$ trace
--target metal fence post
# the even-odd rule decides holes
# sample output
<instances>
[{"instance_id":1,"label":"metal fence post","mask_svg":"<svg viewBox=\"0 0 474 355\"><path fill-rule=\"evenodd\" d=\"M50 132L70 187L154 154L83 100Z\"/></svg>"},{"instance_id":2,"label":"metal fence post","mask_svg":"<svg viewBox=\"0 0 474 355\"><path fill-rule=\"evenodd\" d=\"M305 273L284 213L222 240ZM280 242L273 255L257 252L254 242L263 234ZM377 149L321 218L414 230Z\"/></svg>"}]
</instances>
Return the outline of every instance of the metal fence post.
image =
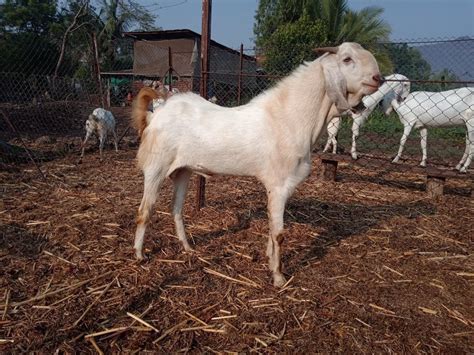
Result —
<instances>
[{"instance_id":1,"label":"metal fence post","mask_svg":"<svg viewBox=\"0 0 474 355\"><path fill-rule=\"evenodd\" d=\"M207 92L209 66L209 51L211 31L211 22L212 0L202 0L202 22L201 45L201 72L200 95L207 100ZM199 178L197 193L197 200L196 209L198 210L205 206L205 179L200 175Z\"/></svg>"}]
</instances>

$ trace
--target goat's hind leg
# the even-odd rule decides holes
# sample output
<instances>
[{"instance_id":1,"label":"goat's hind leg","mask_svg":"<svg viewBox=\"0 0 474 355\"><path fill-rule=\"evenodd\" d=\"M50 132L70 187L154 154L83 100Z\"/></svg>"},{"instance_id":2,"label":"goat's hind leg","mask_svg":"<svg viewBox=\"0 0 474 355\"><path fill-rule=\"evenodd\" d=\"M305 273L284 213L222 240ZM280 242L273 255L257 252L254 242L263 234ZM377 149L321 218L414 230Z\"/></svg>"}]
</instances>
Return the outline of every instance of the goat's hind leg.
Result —
<instances>
[{"instance_id":1,"label":"goat's hind leg","mask_svg":"<svg viewBox=\"0 0 474 355\"><path fill-rule=\"evenodd\" d=\"M191 171L187 169L179 169L172 174L171 178L174 184L174 193L172 205L172 211L176 229L176 233L179 239L182 243L185 251L192 251L192 249L188 242L185 232L184 224L182 214L182 210L184 202L188 187L188 183L191 175Z\"/></svg>"},{"instance_id":2,"label":"goat's hind leg","mask_svg":"<svg viewBox=\"0 0 474 355\"><path fill-rule=\"evenodd\" d=\"M153 170L144 171L144 192L140 207L139 207L137 219L137 227L135 236L134 247L137 260L143 260L143 247L145 231L151 216L153 207L158 195L159 190L166 176L160 171Z\"/></svg>"},{"instance_id":3,"label":"goat's hind leg","mask_svg":"<svg viewBox=\"0 0 474 355\"><path fill-rule=\"evenodd\" d=\"M114 141L115 151L118 152L118 138L116 129L113 130Z\"/></svg>"},{"instance_id":4,"label":"goat's hind leg","mask_svg":"<svg viewBox=\"0 0 474 355\"><path fill-rule=\"evenodd\" d=\"M458 165L460 166L459 171L464 173L468 171L467 170L471 163L474 158L474 127L469 126L469 122L468 123L468 131L466 135L466 145L465 152L461 161ZM474 119L470 124L474 126Z\"/></svg>"}]
</instances>

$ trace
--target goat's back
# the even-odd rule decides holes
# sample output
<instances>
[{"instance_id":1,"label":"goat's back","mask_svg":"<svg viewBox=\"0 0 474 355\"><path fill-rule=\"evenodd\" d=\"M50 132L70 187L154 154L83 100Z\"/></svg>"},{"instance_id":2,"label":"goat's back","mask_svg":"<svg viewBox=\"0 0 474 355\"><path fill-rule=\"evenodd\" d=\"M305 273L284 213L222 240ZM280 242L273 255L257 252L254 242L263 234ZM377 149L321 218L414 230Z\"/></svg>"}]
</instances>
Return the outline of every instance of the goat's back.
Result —
<instances>
[{"instance_id":1,"label":"goat's back","mask_svg":"<svg viewBox=\"0 0 474 355\"><path fill-rule=\"evenodd\" d=\"M435 92L419 91L410 93L404 101L400 105L396 111L406 119L416 121L423 125L432 126L439 126L462 125L466 121L465 112L469 109L474 109L474 88L460 88L441 92Z\"/></svg>"},{"instance_id":2,"label":"goat's back","mask_svg":"<svg viewBox=\"0 0 474 355\"><path fill-rule=\"evenodd\" d=\"M262 152L269 152L275 144L273 135L269 134L268 122L265 118L265 112L259 105L246 105L233 108L222 107L212 103L195 94L190 93L176 94L167 100L154 115L144 133L143 138L144 147L153 143L153 147L145 148L151 151L174 152L169 154L175 155L172 169L183 167L188 167L197 171L201 170L208 173L244 175L254 175L265 160Z\"/></svg>"},{"instance_id":3,"label":"goat's back","mask_svg":"<svg viewBox=\"0 0 474 355\"><path fill-rule=\"evenodd\" d=\"M95 108L92 114L97 118L97 121L98 125L103 127L107 130L112 130L115 128L116 122L112 112L109 111L102 108Z\"/></svg>"}]
</instances>

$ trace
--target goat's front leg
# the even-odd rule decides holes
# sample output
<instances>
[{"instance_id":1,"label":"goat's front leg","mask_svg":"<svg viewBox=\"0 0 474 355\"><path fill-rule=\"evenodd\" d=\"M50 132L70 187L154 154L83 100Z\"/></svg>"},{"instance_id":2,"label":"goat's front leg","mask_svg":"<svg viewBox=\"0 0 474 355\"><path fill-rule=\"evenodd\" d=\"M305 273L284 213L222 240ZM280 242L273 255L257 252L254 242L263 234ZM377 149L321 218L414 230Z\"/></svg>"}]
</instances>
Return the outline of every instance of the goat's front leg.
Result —
<instances>
[{"instance_id":1,"label":"goat's front leg","mask_svg":"<svg viewBox=\"0 0 474 355\"><path fill-rule=\"evenodd\" d=\"M360 134L360 128L363 122L363 120L359 118L355 118L353 119L352 130L352 138L351 155L354 160L357 160L358 158L357 150L356 146L356 142Z\"/></svg>"},{"instance_id":2,"label":"goat's front leg","mask_svg":"<svg viewBox=\"0 0 474 355\"><path fill-rule=\"evenodd\" d=\"M267 254L269 262L269 267L273 275L273 282L275 286L280 287L286 283L286 279L281 272L281 259L280 250L283 239L282 233L283 229L283 221L285 205L289 194L283 189L279 188L279 189L268 190L268 202L269 224L270 233L269 234L266 254Z\"/></svg>"},{"instance_id":3,"label":"goat's front leg","mask_svg":"<svg viewBox=\"0 0 474 355\"><path fill-rule=\"evenodd\" d=\"M428 136L427 128L421 128L420 131L420 141L422 152L422 159L420 165L420 166L425 167L426 167L427 155L427 134Z\"/></svg>"},{"instance_id":4,"label":"goat's front leg","mask_svg":"<svg viewBox=\"0 0 474 355\"><path fill-rule=\"evenodd\" d=\"M331 146L332 144L332 153L336 155L337 149L337 139L336 137L340 127L341 117L334 117L328 124L327 129L328 137L326 145L323 150L323 152L327 152Z\"/></svg>"},{"instance_id":5,"label":"goat's front leg","mask_svg":"<svg viewBox=\"0 0 474 355\"><path fill-rule=\"evenodd\" d=\"M106 133L102 132L101 131L99 138L99 146L100 156L100 160L102 160L103 154L103 148L107 137Z\"/></svg>"},{"instance_id":6,"label":"goat's front leg","mask_svg":"<svg viewBox=\"0 0 474 355\"><path fill-rule=\"evenodd\" d=\"M404 126L404 131L400 141L400 144L399 149L397 155L392 161L392 163L397 163L401 157L402 154L404 149L404 146L409 135L411 131L412 127L413 126L407 125Z\"/></svg>"},{"instance_id":7,"label":"goat's front leg","mask_svg":"<svg viewBox=\"0 0 474 355\"><path fill-rule=\"evenodd\" d=\"M84 155L85 151L85 145L88 140L90 137L91 133L89 132L90 131L86 132L86 135L84 141L82 143L81 152L80 161L81 161Z\"/></svg>"}]
</instances>

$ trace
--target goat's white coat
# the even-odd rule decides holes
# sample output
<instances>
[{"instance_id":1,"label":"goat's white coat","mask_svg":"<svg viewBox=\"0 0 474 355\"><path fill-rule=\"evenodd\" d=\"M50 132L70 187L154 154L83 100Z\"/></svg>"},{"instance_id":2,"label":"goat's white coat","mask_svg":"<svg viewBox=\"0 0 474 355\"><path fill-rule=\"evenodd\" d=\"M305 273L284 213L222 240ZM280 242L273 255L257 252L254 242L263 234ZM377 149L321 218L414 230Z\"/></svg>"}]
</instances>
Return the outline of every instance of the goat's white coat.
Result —
<instances>
[{"instance_id":1,"label":"goat's white coat","mask_svg":"<svg viewBox=\"0 0 474 355\"><path fill-rule=\"evenodd\" d=\"M112 134L114 139L115 149L118 152L118 142L116 130L116 122L114 117L112 113L102 108L96 108L88 118L85 125L86 135L82 145L81 160L84 155L85 149L85 145L88 140L92 134L97 134L99 141L100 156L102 159L102 153L104 144L106 140L108 133Z\"/></svg>"},{"instance_id":2,"label":"goat's white coat","mask_svg":"<svg viewBox=\"0 0 474 355\"><path fill-rule=\"evenodd\" d=\"M465 151L462 158L455 168L465 173L474 157L474 87L467 87L440 92L433 92L419 91L409 94L405 100L399 103L397 99L392 99L392 105L398 115L400 120L404 127L404 131L400 141L400 146L397 155L392 162L398 162L402 154L406 140L413 128L420 128L422 155L421 166L426 166L427 156L427 127L445 127L465 125L467 130Z\"/></svg>"},{"instance_id":3,"label":"goat's white coat","mask_svg":"<svg viewBox=\"0 0 474 355\"><path fill-rule=\"evenodd\" d=\"M314 61L304 64L273 88L260 95L245 105L232 108L220 107L192 93L179 94L170 98L155 112L148 127L144 130L138 154L138 162L144 173L144 195L139 209L135 242L136 257L141 260L145 229L160 186L166 177L170 176L174 183L173 213L178 237L187 251L191 249L187 241L181 212L191 171L205 175L220 174L254 176L264 184L267 189L270 230L267 247L267 254L275 285L283 285L285 280L280 268L280 256L281 232L283 228L283 214L286 202L296 186L309 175L311 167L311 151L322 131L331 118L358 104L364 95L373 93L378 87L380 75L376 61L371 54L358 45L346 43L338 47L337 54L326 54Z\"/></svg>"},{"instance_id":4,"label":"goat's white coat","mask_svg":"<svg viewBox=\"0 0 474 355\"><path fill-rule=\"evenodd\" d=\"M405 75L397 74L393 74L385 77L386 81L381 85L377 91L370 95L365 96L362 101L365 107L365 110L359 113L351 113L353 121L352 128L352 140L351 155L354 160L358 158L356 146L356 142L360 132L360 128L379 103L379 102L383 100L383 111L387 116L392 111L391 100L396 97L406 98L410 91L410 83ZM339 130L342 117L340 116L334 118L328 125L327 129L328 135L327 142L323 151L327 152L332 144L332 153L336 154L337 148L337 141L336 137Z\"/></svg>"}]
</instances>

